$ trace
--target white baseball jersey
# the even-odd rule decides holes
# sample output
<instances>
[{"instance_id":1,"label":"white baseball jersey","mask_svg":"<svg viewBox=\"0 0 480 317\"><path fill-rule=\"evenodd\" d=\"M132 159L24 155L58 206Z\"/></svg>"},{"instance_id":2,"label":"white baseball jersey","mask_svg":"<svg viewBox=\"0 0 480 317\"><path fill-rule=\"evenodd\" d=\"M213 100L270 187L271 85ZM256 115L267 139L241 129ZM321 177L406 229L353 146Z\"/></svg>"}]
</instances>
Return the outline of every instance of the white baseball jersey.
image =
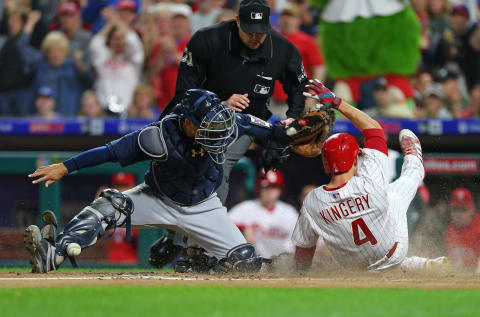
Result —
<instances>
[{"instance_id":1,"label":"white baseball jersey","mask_svg":"<svg viewBox=\"0 0 480 317\"><path fill-rule=\"evenodd\" d=\"M255 247L258 255L266 258L286 252L293 253L294 246L291 240L291 236L295 226L298 216L297 210L292 206L281 201L277 202L273 210L269 210L262 206L259 199L245 201L237 205L230 210L229 214L232 219L239 228L252 227L256 235L256 242Z\"/></svg>"},{"instance_id":2,"label":"white baseball jersey","mask_svg":"<svg viewBox=\"0 0 480 317\"><path fill-rule=\"evenodd\" d=\"M400 263L404 258L408 249L408 231L406 227L406 211L415 194L417 188L423 177L423 167L419 159L410 155L405 161L402 171L402 177L392 184L388 184L387 177L388 159L386 154L386 144L378 144L378 137L374 146L382 149L366 148L362 150L362 158L359 162L357 174L345 184L336 189L332 189L322 186L309 193L305 199L292 239L297 246L306 248L314 246L319 236L323 238L335 261L342 266L375 269L384 268ZM368 138L365 146L368 147Z\"/></svg>"}]
</instances>

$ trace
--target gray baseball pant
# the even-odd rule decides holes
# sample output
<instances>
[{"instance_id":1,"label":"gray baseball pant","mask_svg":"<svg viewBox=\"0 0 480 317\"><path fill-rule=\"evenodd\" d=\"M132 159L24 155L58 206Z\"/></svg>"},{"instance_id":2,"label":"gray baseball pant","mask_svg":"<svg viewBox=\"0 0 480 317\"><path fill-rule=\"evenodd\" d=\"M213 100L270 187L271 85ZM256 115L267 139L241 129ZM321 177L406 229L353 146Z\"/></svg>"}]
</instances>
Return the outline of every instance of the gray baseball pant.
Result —
<instances>
[{"instance_id":1,"label":"gray baseball pant","mask_svg":"<svg viewBox=\"0 0 480 317\"><path fill-rule=\"evenodd\" d=\"M227 214L227 210L223 205L215 193L201 203L191 206L181 206L164 197L158 195L147 185L143 183L123 193L131 198L134 204L134 211L131 217L132 226L147 228L151 228L155 227L173 230L190 238L194 241L199 244L210 254L220 259L225 258L228 251L233 248L246 242L245 238Z\"/></svg>"}]
</instances>

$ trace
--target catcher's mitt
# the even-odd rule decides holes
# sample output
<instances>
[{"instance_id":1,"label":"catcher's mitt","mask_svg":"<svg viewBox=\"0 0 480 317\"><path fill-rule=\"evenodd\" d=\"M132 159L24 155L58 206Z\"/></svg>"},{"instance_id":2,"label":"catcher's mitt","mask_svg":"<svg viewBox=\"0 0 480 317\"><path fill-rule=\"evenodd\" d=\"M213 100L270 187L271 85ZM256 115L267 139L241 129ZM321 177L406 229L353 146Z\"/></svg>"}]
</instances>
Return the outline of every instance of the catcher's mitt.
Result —
<instances>
[{"instance_id":1,"label":"catcher's mitt","mask_svg":"<svg viewBox=\"0 0 480 317\"><path fill-rule=\"evenodd\" d=\"M325 109L321 104L317 104L307 112L305 116L295 122L296 123L301 125L303 120L311 120L313 117L316 124L292 137L295 139L291 143L291 147L294 152L302 156L309 157L314 157L321 154L321 148L325 140L329 137L335 121L335 112L331 109Z\"/></svg>"}]
</instances>

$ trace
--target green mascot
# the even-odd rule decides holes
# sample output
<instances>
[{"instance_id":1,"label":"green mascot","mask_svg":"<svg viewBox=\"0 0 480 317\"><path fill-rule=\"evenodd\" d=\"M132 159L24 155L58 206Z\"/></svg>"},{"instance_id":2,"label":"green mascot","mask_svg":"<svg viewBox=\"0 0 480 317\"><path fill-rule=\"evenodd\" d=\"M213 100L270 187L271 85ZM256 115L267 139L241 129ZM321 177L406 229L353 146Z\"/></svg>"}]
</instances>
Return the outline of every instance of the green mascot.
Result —
<instances>
[{"instance_id":1,"label":"green mascot","mask_svg":"<svg viewBox=\"0 0 480 317\"><path fill-rule=\"evenodd\" d=\"M336 88L337 94L354 103L361 99L362 84L383 76L398 102L404 102L413 97L413 90L408 81L408 76L415 74L420 58L420 39L421 29L419 20L408 1L400 0L311 0L312 4L322 9L320 32L323 52L329 77L336 80Z\"/></svg>"}]
</instances>

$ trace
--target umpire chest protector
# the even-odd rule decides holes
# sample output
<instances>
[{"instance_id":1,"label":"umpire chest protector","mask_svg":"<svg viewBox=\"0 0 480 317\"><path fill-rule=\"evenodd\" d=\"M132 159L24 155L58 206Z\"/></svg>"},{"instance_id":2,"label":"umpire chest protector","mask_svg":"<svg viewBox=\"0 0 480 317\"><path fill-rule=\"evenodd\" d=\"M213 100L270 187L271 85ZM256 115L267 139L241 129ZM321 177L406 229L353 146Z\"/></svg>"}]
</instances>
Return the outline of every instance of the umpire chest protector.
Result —
<instances>
[{"instance_id":1,"label":"umpire chest protector","mask_svg":"<svg viewBox=\"0 0 480 317\"><path fill-rule=\"evenodd\" d=\"M201 202L208 198L219 186L222 180L223 170L221 165L215 163L204 149L191 138L187 138L183 132L182 120L177 115L169 115L158 123L160 138L164 148L165 154L157 159L152 160L150 168L147 172L145 178L145 182L150 186L176 203L183 205L193 205Z\"/></svg>"}]
</instances>

